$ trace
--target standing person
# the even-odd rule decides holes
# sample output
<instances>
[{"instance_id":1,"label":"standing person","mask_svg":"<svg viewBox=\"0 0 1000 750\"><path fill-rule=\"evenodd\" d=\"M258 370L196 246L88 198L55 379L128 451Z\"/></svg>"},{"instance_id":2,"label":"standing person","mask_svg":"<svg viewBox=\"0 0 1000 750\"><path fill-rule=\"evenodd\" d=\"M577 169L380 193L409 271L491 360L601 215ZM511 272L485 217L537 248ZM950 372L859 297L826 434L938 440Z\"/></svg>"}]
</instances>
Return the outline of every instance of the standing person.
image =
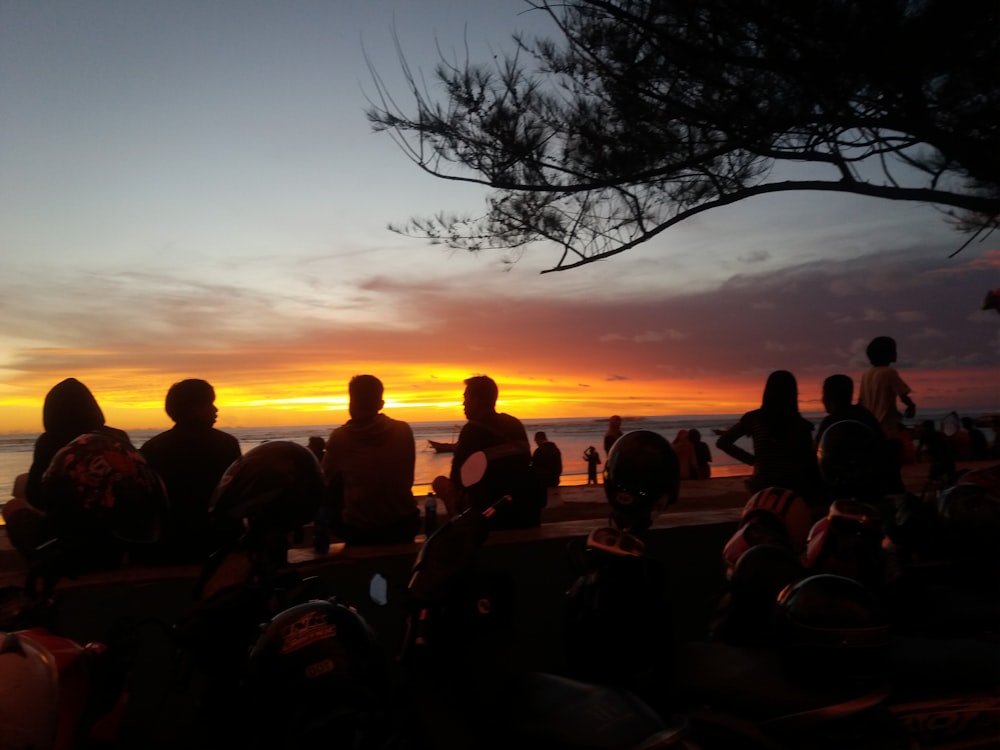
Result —
<instances>
[{"instance_id":1,"label":"standing person","mask_svg":"<svg viewBox=\"0 0 1000 750\"><path fill-rule=\"evenodd\" d=\"M213 385L202 379L186 379L173 384L167 391L164 404L166 413L174 423L173 427L150 438L140 447L140 452L164 482L170 502L170 512L161 547L166 558L171 561L197 562L206 559L215 549L221 540L215 537L210 529L209 505L212 495L224 473L242 455L239 441L232 435L214 428L218 413Z\"/></svg>"},{"instance_id":2,"label":"standing person","mask_svg":"<svg viewBox=\"0 0 1000 750\"><path fill-rule=\"evenodd\" d=\"M532 456L531 466L537 482L547 490L547 496L550 501L557 494L562 471L562 465L561 452L555 443L549 440L544 431L537 431L534 437L537 446Z\"/></svg>"},{"instance_id":3,"label":"standing person","mask_svg":"<svg viewBox=\"0 0 1000 750\"><path fill-rule=\"evenodd\" d=\"M902 418L914 418L916 405L909 396L911 390L892 365L897 359L897 347L894 339L887 336L880 336L871 340L865 351L871 366L862 376L859 390L858 403L868 409L878 421L887 440L887 458L893 478L892 493L901 493L905 491L901 476L903 446L900 437L901 416L897 408L897 400L906 406Z\"/></svg>"},{"instance_id":4,"label":"standing person","mask_svg":"<svg viewBox=\"0 0 1000 750\"><path fill-rule=\"evenodd\" d=\"M443 499L450 514L457 514L471 507L481 512L509 494L510 500L498 507L491 524L494 528L528 528L540 525L545 496L535 481L531 471L531 449L524 426L515 416L495 411L499 387L489 376L479 375L464 380L463 408L468 421L461 430L454 450L450 477L438 476L433 481L434 492ZM486 453L487 465L484 476L471 487L462 486L461 469L468 456L480 451Z\"/></svg>"},{"instance_id":5,"label":"standing person","mask_svg":"<svg viewBox=\"0 0 1000 750\"><path fill-rule=\"evenodd\" d=\"M589 446L585 451L583 455L583 459L587 464L587 485L598 485L597 468L601 463L601 458L594 446Z\"/></svg>"},{"instance_id":6,"label":"standing person","mask_svg":"<svg viewBox=\"0 0 1000 750\"><path fill-rule=\"evenodd\" d=\"M679 468L680 476L681 480L698 479L698 470L694 448L693 444L689 441L689 431L685 429L680 429L671 445L677 457Z\"/></svg>"},{"instance_id":7,"label":"standing person","mask_svg":"<svg viewBox=\"0 0 1000 750\"><path fill-rule=\"evenodd\" d=\"M702 440L700 430L693 428L688 431L688 439L694 448L695 457L695 461L697 469L697 478L702 479L707 479L711 477L711 466L712 458L710 447Z\"/></svg>"},{"instance_id":8,"label":"standing person","mask_svg":"<svg viewBox=\"0 0 1000 750\"><path fill-rule=\"evenodd\" d=\"M330 487L331 503L330 528L348 544L362 545L412 542L420 527L420 515L412 491L416 453L413 433L409 423L391 418L380 412L384 405L382 382L372 374L355 375L348 384L350 421L333 430L327 442L322 463L323 474Z\"/></svg>"},{"instance_id":9,"label":"standing person","mask_svg":"<svg viewBox=\"0 0 1000 750\"><path fill-rule=\"evenodd\" d=\"M791 371L779 370L771 373L766 382L760 408L745 413L735 425L722 432L716 443L719 449L740 461L754 467L746 486L753 492L772 486L793 490L808 501L816 502L820 493L819 473L812 437L812 425L799 414L797 382ZM751 437L753 449L751 453L736 445L738 438Z\"/></svg>"},{"instance_id":10,"label":"standing person","mask_svg":"<svg viewBox=\"0 0 1000 750\"><path fill-rule=\"evenodd\" d=\"M605 455L608 455L614 443L622 436L623 432L621 427L622 423L622 418L618 415L614 415L609 418L609 425L603 440L603 444Z\"/></svg>"}]
</instances>

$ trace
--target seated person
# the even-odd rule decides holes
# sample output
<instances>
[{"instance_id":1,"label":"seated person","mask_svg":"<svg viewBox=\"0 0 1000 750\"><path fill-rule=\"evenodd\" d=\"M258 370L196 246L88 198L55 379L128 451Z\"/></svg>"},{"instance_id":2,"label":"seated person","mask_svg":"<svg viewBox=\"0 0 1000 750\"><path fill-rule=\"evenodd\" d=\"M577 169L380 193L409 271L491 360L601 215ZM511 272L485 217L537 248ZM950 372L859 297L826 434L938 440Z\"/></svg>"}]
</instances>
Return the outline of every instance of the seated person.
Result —
<instances>
[{"instance_id":1,"label":"seated person","mask_svg":"<svg viewBox=\"0 0 1000 750\"><path fill-rule=\"evenodd\" d=\"M25 481L18 484L15 496L3 506L3 516L11 544L29 560L36 547L52 538L53 533L44 509L45 502L42 496L42 478L56 454L80 435L91 433L105 434L130 445L128 434L106 425L104 415L96 399L86 385L74 378L67 378L52 387L45 396L42 417L44 431L35 442L32 461Z\"/></svg>"},{"instance_id":2,"label":"seated person","mask_svg":"<svg viewBox=\"0 0 1000 750\"><path fill-rule=\"evenodd\" d=\"M172 385L165 396L165 411L175 424L171 429L153 436L143 444L140 451L165 484L171 505L170 517L162 545L164 555L172 561L199 562L207 558L218 546L211 529L208 512L209 502L220 479L231 464L241 456L240 443L234 436L214 428L218 412L214 389L208 382L198 379L187 379Z\"/></svg>"},{"instance_id":3,"label":"seated person","mask_svg":"<svg viewBox=\"0 0 1000 750\"><path fill-rule=\"evenodd\" d=\"M435 493L443 498L450 514L458 514L470 506L481 512L509 494L512 500L498 508L492 522L493 528L531 528L541 524L541 511L545 504L545 487L536 481L531 471L531 451L524 425L513 416L495 411L498 392L497 384L488 376L476 376L466 380L463 405L468 422L461 430L454 452L450 477L438 476L433 483ZM470 488L462 487L461 468L468 456L479 451L485 452L488 462L486 472L482 479Z\"/></svg>"},{"instance_id":4,"label":"seated person","mask_svg":"<svg viewBox=\"0 0 1000 750\"><path fill-rule=\"evenodd\" d=\"M349 545L411 543L420 527L420 516L412 490L415 466L415 441L409 423L391 418L380 412L384 406L382 382L373 375L357 375L348 383L350 421L332 432L327 442L322 462L323 475L330 488L330 529Z\"/></svg>"}]
</instances>

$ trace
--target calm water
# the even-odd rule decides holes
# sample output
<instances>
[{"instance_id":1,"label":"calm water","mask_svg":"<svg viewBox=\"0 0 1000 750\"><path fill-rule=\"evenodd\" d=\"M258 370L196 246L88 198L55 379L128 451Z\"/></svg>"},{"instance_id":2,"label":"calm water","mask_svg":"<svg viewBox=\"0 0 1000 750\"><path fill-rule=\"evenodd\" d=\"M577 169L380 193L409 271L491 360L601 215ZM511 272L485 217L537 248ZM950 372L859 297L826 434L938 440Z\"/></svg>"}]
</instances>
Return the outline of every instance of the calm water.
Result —
<instances>
[{"instance_id":1,"label":"calm water","mask_svg":"<svg viewBox=\"0 0 1000 750\"><path fill-rule=\"evenodd\" d=\"M592 444L603 454L602 445L608 419L603 418L524 420L530 440L536 431L543 430L562 452L564 471L562 483L566 485L585 484L586 466L581 454ZM730 476L748 474L750 469L714 448L713 429L730 427L740 415L714 415L623 418L623 430L647 429L657 432L672 440L680 429L699 428L704 440L712 446L713 462L713 476ZM436 454L428 444L428 440L449 442L456 439L463 422L411 422L416 442L415 493L425 494L431 481L437 474L448 474L452 457L448 454ZM16 476L28 470L36 434L0 434L0 503L8 497ZM290 427L222 428L238 438L244 453L264 442L271 440L291 440L305 445L309 437L317 435L326 438L333 426L313 426ZM159 430L137 430L129 432L134 444L140 446ZM939 420L948 410L921 413L919 418ZM817 425L824 415L816 413L804 413L805 417ZM986 413L996 408L966 412L970 414ZM740 441L744 448L751 449L749 441ZM991 440L993 434L984 429Z\"/></svg>"}]
</instances>

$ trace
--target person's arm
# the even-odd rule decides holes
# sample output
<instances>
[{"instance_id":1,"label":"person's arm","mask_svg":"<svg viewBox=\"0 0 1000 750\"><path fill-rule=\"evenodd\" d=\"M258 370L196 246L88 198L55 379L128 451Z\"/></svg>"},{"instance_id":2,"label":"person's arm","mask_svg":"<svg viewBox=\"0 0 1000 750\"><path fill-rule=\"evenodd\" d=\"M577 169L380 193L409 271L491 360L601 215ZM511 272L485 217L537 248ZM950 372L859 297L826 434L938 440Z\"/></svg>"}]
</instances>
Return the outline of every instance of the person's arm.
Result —
<instances>
[{"instance_id":1,"label":"person's arm","mask_svg":"<svg viewBox=\"0 0 1000 750\"><path fill-rule=\"evenodd\" d=\"M742 419L735 425L721 432L716 442L716 447L720 450L742 462L752 466L755 462L755 456L747 451L736 445L736 440L749 434L744 424L744 420Z\"/></svg>"},{"instance_id":2,"label":"person's arm","mask_svg":"<svg viewBox=\"0 0 1000 750\"><path fill-rule=\"evenodd\" d=\"M916 407L914 402L907 393L904 393L899 396L901 402L906 406L903 416L908 419L912 419L915 415Z\"/></svg>"}]
</instances>

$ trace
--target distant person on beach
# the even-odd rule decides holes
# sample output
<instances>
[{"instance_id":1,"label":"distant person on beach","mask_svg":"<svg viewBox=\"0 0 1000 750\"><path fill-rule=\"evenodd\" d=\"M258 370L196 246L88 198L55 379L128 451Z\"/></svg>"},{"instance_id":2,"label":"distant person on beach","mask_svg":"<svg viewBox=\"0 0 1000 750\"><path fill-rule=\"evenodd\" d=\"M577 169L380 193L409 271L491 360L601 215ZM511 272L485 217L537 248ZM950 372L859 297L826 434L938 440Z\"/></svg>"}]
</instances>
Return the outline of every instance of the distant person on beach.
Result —
<instances>
[{"instance_id":1,"label":"distant person on beach","mask_svg":"<svg viewBox=\"0 0 1000 750\"><path fill-rule=\"evenodd\" d=\"M372 374L355 375L348 384L350 420L345 424L333 430L327 442L322 463L323 474L330 491L330 529L349 545L368 545L412 542L420 527L420 514L412 492L416 456L413 432L408 423L391 418L380 412L384 406L382 382Z\"/></svg>"},{"instance_id":2,"label":"distant person on beach","mask_svg":"<svg viewBox=\"0 0 1000 750\"><path fill-rule=\"evenodd\" d=\"M585 451L583 455L583 459L587 464L587 485L598 485L598 480L597 469L601 462L600 456L594 446L589 446Z\"/></svg>"},{"instance_id":3,"label":"distant person on beach","mask_svg":"<svg viewBox=\"0 0 1000 750\"><path fill-rule=\"evenodd\" d=\"M962 417L961 422L969 437L969 451L971 460L979 461L988 459L990 452L988 442L983 432L977 426L974 419L970 417Z\"/></svg>"},{"instance_id":4,"label":"distant person on beach","mask_svg":"<svg viewBox=\"0 0 1000 750\"><path fill-rule=\"evenodd\" d=\"M437 476L433 482L434 493L443 499L450 515L455 515L471 507L481 512L508 495L512 498L497 509L492 522L493 528L528 528L540 525L542 509L546 501L544 489L537 484L531 470L531 449L524 426L515 416L495 411L499 388L493 379L483 374L465 379L463 406L468 422L461 429L454 451L450 476ZM471 487L462 485L461 468L470 455L480 451L486 453L487 465L484 476Z\"/></svg>"},{"instance_id":5,"label":"distant person on beach","mask_svg":"<svg viewBox=\"0 0 1000 750\"><path fill-rule=\"evenodd\" d=\"M698 479L698 469L694 446L689 439L689 433L687 429L680 429L674 440L671 444L678 461L680 479L685 480L694 479Z\"/></svg>"},{"instance_id":6,"label":"distant person on beach","mask_svg":"<svg viewBox=\"0 0 1000 750\"><path fill-rule=\"evenodd\" d=\"M316 436L311 436L308 440L307 448L316 456L317 460L321 462L324 456L326 442L322 437Z\"/></svg>"},{"instance_id":7,"label":"distant person on beach","mask_svg":"<svg viewBox=\"0 0 1000 750\"><path fill-rule=\"evenodd\" d=\"M167 391L164 410L174 423L173 427L152 437L143 444L140 451L165 484L170 502L170 513L161 548L169 561L202 561L214 551L222 540L212 534L208 507L213 493L225 471L242 455L238 438L214 427L218 413L213 385L202 379L187 379L173 384Z\"/></svg>"},{"instance_id":8,"label":"distant person on beach","mask_svg":"<svg viewBox=\"0 0 1000 750\"><path fill-rule=\"evenodd\" d=\"M791 371L779 370L771 373L765 384L761 407L744 414L736 424L722 432L716 443L719 449L740 461L754 467L746 487L752 492L772 486L793 490L808 501L815 502L821 493L818 468L812 435L812 425L799 414L797 382ZM751 437L753 453L735 445L740 437Z\"/></svg>"},{"instance_id":9,"label":"distant person on beach","mask_svg":"<svg viewBox=\"0 0 1000 750\"><path fill-rule=\"evenodd\" d=\"M545 431L536 431L534 438L537 446L532 456L531 466L537 482L543 487L547 488L547 493L550 498L557 493L563 468L562 463L561 452L556 444L548 439Z\"/></svg>"},{"instance_id":10,"label":"distant person on beach","mask_svg":"<svg viewBox=\"0 0 1000 750\"><path fill-rule=\"evenodd\" d=\"M916 407L909 394L911 390L892 365L897 359L897 347L894 339L887 336L880 336L871 340L865 351L871 365L862 375L857 402L869 410L877 419L888 442L887 453L893 476L899 479L893 482L893 493L901 493L905 491L901 476L903 446L900 439L900 426L902 418L910 419L914 417ZM897 400L906 406L901 416L897 406Z\"/></svg>"},{"instance_id":11,"label":"distant person on beach","mask_svg":"<svg viewBox=\"0 0 1000 750\"><path fill-rule=\"evenodd\" d=\"M923 420L919 426L916 436L919 442L917 450L917 459L919 463L928 463L927 483L935 483L942 486L950 484L956 479L957 472L953 450L944 433L938 430L932 420Z\"/></svg>"},{"instance_id":12,"label":"distant person on beach","mask_svg":"<svg viewBox=\"0 0 1000 750\"><path fill-rule=\"evenodd\" d=\"M608 455L613 445L623 434L622 427L622 418L618 415L614 415L609 418L609 424L603 440L603 444L605 456Z\"/></svg>"},{"instance_id":13,"label":"distant person on beach","mask_svg":"<svg viewBox=\"0 0 1000 750\"><path fill-rule=\"evenodd\" d=\"M712 457L709 445L702 440L700 431L695 428L688 429L688 439L694 449L697 474L697 479L707 479L711 477L711 469Z\"/></svg>"}]
</instances>

